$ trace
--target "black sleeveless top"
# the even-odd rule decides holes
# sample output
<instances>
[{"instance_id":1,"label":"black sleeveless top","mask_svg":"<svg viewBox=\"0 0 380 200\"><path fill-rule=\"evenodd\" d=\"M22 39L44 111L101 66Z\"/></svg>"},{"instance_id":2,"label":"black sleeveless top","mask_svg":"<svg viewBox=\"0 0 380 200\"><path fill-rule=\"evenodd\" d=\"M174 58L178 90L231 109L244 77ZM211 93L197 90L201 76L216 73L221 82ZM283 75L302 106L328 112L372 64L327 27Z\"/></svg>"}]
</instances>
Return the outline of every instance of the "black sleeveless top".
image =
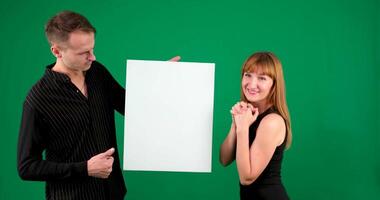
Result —
<instances>
[{"instance_id":1,"label":"black sleeveless top","mask_svg":"<svg viewBox=\"0 0 380 200\"><path fill-rule=\"evenodd\" d=\"M251 185L245 186L240 184L240 196L241 200L255 199L256 200L284 200L289 199L281 180L281 167L287 136L285 136L284 142L279 146L276 149L270 161L264 170L260 175ZM251 146L256 136L256 132L259 125L262 119L267 115L273 113L280 114L273 106L264 112L259 115L256 120L249 128L249 142L250 146Z\"/></svg>"}]
</instances>

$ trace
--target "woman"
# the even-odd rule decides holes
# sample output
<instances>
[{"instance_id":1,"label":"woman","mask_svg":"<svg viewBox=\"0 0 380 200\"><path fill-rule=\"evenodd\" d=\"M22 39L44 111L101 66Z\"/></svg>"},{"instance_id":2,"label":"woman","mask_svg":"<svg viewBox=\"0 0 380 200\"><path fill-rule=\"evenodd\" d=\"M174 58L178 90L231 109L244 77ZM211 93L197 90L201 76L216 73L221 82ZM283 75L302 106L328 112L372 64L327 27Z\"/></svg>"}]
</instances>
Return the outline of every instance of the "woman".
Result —
<instances>
[{"instance_id":1,"label":"woman","mask_svg":"<svg viewBox=\"0 0 380 200\"><path fill-rule=\"evenodd\" d=\"M225 167L236 159L237 166L240 182L240 197L242 200L247 199L280 200L289 199L281 180L281 166L284 149L289 148L292 138L290 122L290 118L286 102L285 93L285 86L281 64L279 60L273 53L267 52L258 52L249 57L244 64L242 70L242 74L241 101L235 104L231 110L232 118L232 122L230 130L220 149L220 161Z\"/></svg>"}]
</instances>

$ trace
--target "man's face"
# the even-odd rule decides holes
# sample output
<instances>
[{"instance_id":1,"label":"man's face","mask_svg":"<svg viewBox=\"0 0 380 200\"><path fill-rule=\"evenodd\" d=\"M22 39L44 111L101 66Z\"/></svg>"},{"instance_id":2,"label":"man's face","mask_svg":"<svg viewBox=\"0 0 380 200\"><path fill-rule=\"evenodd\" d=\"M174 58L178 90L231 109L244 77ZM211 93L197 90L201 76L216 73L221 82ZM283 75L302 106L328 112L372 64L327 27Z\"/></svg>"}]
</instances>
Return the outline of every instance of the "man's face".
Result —
<instances>
[{"instance_id":1,"label":"man's face","mask_svg":"<svg viewBox=\"0 0 380 200\"><path fill-rule=\"evenodd\" d=\"M88 33L81 31L76 31L71 33L70 33L68 41L64 43L60 49L61 59L63 63L68 69L76 71L87 71L90 67L92 63L96 59L93 51L95 43L94 37L94 33Z\"/></svg>"}]
</instances>

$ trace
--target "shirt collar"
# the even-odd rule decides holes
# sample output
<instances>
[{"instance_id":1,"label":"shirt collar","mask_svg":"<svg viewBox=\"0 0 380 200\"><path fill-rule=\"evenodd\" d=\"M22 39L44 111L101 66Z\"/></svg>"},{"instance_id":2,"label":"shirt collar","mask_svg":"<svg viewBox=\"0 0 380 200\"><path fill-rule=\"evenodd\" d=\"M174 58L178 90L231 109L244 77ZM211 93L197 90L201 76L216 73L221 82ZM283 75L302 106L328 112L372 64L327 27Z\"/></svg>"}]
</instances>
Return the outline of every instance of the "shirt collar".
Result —
<instances>
[{"instance_id":1,"label":"shirt collar","mask_svg":"<svg viewBox=\"0 0 380 200\"><path fill-rule=\"evenodd\" d=\"M55 63L52 64L48 65L46 68L45 73L47 76L48 77L58 81L66 82L70 81L70 77L65 74L58 72L52 70L53 66L54 68Z\"/></svg>"}]
</instances>

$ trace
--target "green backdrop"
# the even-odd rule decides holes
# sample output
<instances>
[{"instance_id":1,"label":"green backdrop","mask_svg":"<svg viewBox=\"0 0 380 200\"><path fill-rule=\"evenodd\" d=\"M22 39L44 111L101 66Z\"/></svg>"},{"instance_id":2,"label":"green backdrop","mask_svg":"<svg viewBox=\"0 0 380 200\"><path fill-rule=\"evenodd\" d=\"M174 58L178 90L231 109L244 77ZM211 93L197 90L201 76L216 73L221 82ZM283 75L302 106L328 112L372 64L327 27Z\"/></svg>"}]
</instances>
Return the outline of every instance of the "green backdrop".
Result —
<instances>
[{"instance_id":1,"label":"green backdrop","mask_svg":"<svg viewBox=\"0 0 380 200\"><path fill-rule=\"evenodd\" d=\"M165 199L238 199L238 178L235 163L225 168L218 163L219 147L230 126L230 107L239 99L240 71L243 60L255 51L270 50L279 56L283 64L287 89L287 98L292 118L294 139L292 148L286 152L283 167L283 179L291 199L380 199L380 115L380 78L380 4L378 0L322 0L311 2L299 0L293 1L271 0L267 1L177 0L146 1L142 0L92 1L21 0L17 1L3 0L0 4L0 87L1 91L0 140L1 163L0 180L0 199L44 199L44 182L23 181L18 177L16 167L16 148L23 101L29 89L42 75L47 64L54 62L43 32L46 21L57 12L66 9L74 10L85 15L97 29L95 52L98 60L104 64L121 84L125 86L125 67L126 59L166 60L176 55L181 55L183 61L216 63L213 139L213 152L212 173L139 172L125 171L124 176L128 189L127 199L136 200ZM122 156L123 136L123 117L116 113L118 143Z\"/></svg>"}]
</instances>

